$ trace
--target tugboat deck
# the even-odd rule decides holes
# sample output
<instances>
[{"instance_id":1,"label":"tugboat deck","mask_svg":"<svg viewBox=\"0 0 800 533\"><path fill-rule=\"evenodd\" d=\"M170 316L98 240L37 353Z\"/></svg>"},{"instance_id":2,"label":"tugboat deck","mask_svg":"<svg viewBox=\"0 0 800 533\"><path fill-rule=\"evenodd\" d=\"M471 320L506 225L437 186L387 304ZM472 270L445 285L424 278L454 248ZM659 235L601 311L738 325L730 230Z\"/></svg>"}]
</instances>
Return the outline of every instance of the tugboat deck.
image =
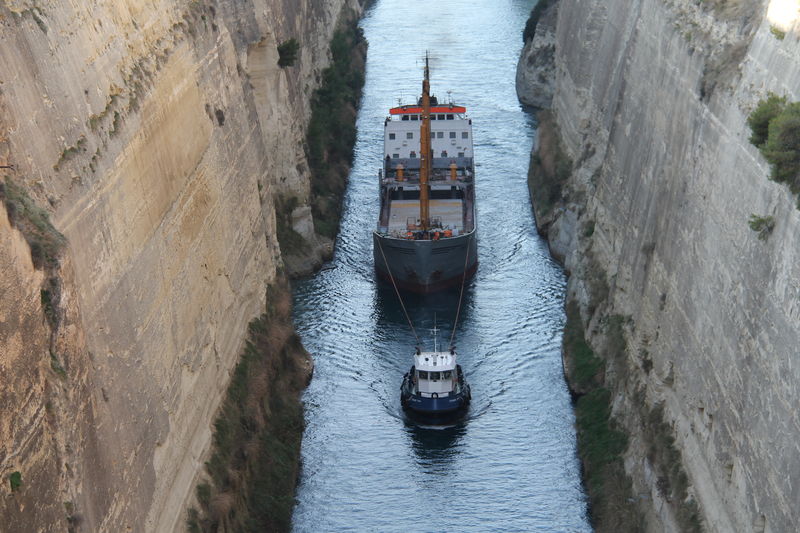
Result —
<instances>
[{"instance_id":1,"label":"tugboat deck","mask_svg":"<svg viewBox=\"0 0 800 533\"><path fill-rule=\"evenodd\" d=\"M459 199L439 199L429 201L431 219L440 219L442 229L451 229L455 235L463 233L463 201ZM414 224L418 220L420 211L419 200L413 199L409 200L391 200L388 230L390 235L404 235L409 229L409 222Z\"/></svg>"}]
</instances>

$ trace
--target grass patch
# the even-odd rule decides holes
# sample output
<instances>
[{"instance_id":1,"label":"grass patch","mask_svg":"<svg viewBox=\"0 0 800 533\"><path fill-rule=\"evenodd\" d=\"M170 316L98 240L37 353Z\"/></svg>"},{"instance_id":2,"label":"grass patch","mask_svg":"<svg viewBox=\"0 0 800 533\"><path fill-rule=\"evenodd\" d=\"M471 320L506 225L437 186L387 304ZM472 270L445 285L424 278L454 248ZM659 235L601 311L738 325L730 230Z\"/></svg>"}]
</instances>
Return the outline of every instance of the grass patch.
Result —
<instances>
[{"instance_id":1,"label":"grass patch","mask_svg":"<svg viewBox=\"0 0 800 533\"><path fill-rule=\"evenodd\" d=\"M22 476L19 471L15 471L9 475L9 480L11 491L14 492L20 489L22 485Z\"/></svg>"},{"instance_id":2,"label":"grass patch","mask_svg":"<svg viewBox=\"0 0 800 533\"><path fill-rule=\"evenodd\" d=\"M299 42L294 38L292 38L277 45L277 49L279 54L278 65L282 68L294 65L299 51Z\"/></svg>"},{"instance_id":3,"label":"grass patch","mask_svg":"<svg viewBox=\"0 0 800 533\"><path fill-rule=\"evenodd\" d=\"M782 40L784 39L786 35L786 31L783 30L775 26L771 26L770 29L771 34L777 38L778 40Z\"/></svg>"},{"instance_id":4,"label":"grass patch","mask_svg":"<svg viewBox=\"0 0 800 533\"><path fill-rule=\"evenodd\" d=\"M311 204L316 233L333 239L338 230L342 199L353 158L353 149L356 138L355 120L364 80L364 68L367 42L354 20L344 28L335 32L331 44L332 63L324 72L322 83L312 97L312 113L306 136L306 153L312 177L311 181L312 193Z\"/></svg>"},{"instance_id":5,"label":"grass patch","mask_svg":"<svg viewBox=\"0 0 800 533\"><path fill-rule=\"evenodd\" d=\"M535 35L535 32L542 15L546 10L557 2L557 0L539 0L532 10L526 23L523 33L523 43L527 43L528 41L532 40Z\"/></svg>"},{"instance_id":6,"label":"grass patch","mask_svg":"<svg viewBox=\"0 0 800 533\"><path fill-rule=\"evenodd\" d=\"M596 356L594 352L586 342L577 301L568 302L566 311L567 319L563 336L563 347L568 363L568 375L571 388L578 393L585 392L595 385L602 383L603 360Z\"/></svg>"},{"instance_id":7,"label":"grass patch","mask_svg":"<svg viewBox=\"0 0 800 533\"><path fill-rule=\"evenodd\" d=\"M683 468L682 454L675 444L675 440L672 429L665 420L663 403L648 409L643 405L643 418L645 422L643 427L645 439L648 444L648 459L657 468L658 476L657 487L662 496L674 505L676 509L676 517L681 526L681 531L699 533L703 531L702 521L698 505L694 499L689 497L688 491L689 483L688 478Z\"/></svg>"},{"instance_id":8,"label":"grass patch","mask_svg":"<svg viewBox=\"0 0 800 533\"><path fill-rule=\"evenodd\" d=\"M763 241L766 241L773 230L775 225L774 217L769 215L765 216L759 216L751 213L748 223L749 227L758 234L758 238Z\"/></svg>"},{"instance_id":9,"label":"grass patch","mask_svg":"<svg viewBox=\"0 0 800 533\"><path fill-rule=\"evenodd\" d=\"M625 360L619 356L627 352L623 328L625 318L618 315L610 317L604 322L605 342L603 349L604 358L598 357L586 341L577 302L572 300L567 303L567 319L563 338L570 389L576 399L575 408L578 451L583 470L583 477L590 502L590 511L592 522L597 532L644 531L644 519L632 497L633 492L631 480L624 470L623 457L628 441L627 436L615 423L611 415L612 392L605 386L605 368L607 359L617 364Z\"/></svg>"},{"instance_id":10,"label":"grass patch","mask_svg":"<svg viewBox=\"0 0 800 533\"><path fill-rule=\"evenodd\" d=\"M644 520L631 497L633 493L631 482L624 468L622 455L626 449L628 442L626 434L617 427L611 416L611 392L603 387L598 387L579 398L575 405L578 452L582 464L584 481L589 496L591 520L597 533L625 531L629 532L644 531Z\"/></svg>"},{"instance_id":11,"label":"grass patch","mask_svg":"<svg viewBox=\"0 0 800 533\"><path fill-rule=\"evenodd\" d=\"M60 256L66 243L65 237L55 229L50 221L48 212L37 206L23 188L7 177L4 183L0 183L0 197L6 208L11 224L23 234L31 250L31 257L35 268L40 269L48 267L56 267Z\"/></svg>"},{"instance_id":12,"label":"grass patch","mask_svg":"<svg viewBox=\"0 0 800 533\"><path fill-rule=\"evenodd\" d=\"M196 488L200 509L189 509L187 517L187 528L194 532L239 531L289 531L294 501L294 489L299 469L300 442L303 429L303 415L299 395L306 382L307 376L302 365L304 351L291 326L291 296L286 283L270 287L268 294L269 307L263 315L250 323L248 340L235 370L220 412L214 423L213 452L206 466L209 479Z\"/></svg>"}]
</instances>

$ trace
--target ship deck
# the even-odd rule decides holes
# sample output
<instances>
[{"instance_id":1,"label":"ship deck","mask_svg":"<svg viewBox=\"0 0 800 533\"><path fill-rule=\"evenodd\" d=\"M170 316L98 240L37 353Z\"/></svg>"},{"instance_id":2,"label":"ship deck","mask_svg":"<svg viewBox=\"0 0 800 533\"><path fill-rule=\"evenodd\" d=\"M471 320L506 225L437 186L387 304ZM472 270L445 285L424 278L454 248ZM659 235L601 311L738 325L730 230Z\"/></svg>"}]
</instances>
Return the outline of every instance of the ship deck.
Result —
<instances>
[{"instance_id":1,"label":"ship deck","mask_svg":"<svg viewBox=\"0 0 800 533\"><path fill-rule=\"evenodd\" d=\"M432 220L437 218L441 220L442 228L454 230L455 235L463 232L464 227L463 206L463 199L437 199L429 201L429 212ZM419 217L419 199L405 199L403 200L392 200L390 206L390 214L388 228L390 235L404 235L408 230L407 225L409 221L416 222Z\"/></svg>"}]
</instances>

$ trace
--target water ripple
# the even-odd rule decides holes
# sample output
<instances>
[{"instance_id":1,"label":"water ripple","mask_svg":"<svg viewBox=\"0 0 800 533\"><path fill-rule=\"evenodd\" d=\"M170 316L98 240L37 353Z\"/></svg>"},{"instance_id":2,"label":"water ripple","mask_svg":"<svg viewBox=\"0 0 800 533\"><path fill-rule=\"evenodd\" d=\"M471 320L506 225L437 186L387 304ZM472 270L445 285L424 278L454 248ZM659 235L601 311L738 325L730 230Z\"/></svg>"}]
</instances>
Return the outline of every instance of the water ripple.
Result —
<instances>
[{"instance_id":1,"label":"water ripple","mask_svg":"<svg viewBox=\"0 0 800 533\"><path fill-rule=\"evenodd\" d=\"M362 25L370 43L365 91L358 121L358 136L335 257L325 270L295 286L295 319L298 331L315 360L315 376L305 395L306 427L302 448L302 470L293 523L294 532L394 531L590 531L575 449L574 417L561 366L560 346L565 278L534 229L525 180L535 122L519 108L512 83L523 27L535 0L439 0L435 20L420 33L415 22L428 17L431 3L418 0L378 0L367 12ZM373 271L371 232L378 214L376 170L381 158L383 117L400 95L409 103L417 94L420 82L420 60L426 49L433 54L432 90L444 99L450 89L454 99L467 105L474 123L480 268L466 290L455 338L461 364L472 387L473 402L465 418L446 427L420 425L406 416L399 403L399 385L410 364L415 341L391 288L376 283ZM459 291L427 297L407 297L406 303L422 341L429 347L434 323L442 330L441 339L450 336Z\"/></svg>"}]
</instances>

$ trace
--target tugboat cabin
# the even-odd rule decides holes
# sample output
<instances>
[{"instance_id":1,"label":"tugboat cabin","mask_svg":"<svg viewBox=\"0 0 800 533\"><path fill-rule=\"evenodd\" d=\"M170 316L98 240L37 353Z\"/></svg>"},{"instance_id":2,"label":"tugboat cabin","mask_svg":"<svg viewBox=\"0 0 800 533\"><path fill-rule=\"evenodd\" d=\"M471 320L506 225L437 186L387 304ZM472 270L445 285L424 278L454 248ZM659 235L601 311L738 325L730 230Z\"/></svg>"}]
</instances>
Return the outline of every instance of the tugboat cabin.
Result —
<instances>
[{"instance_id":1,"label":"tugboat cabin","mask_svg":"<svg viewBox=\"0 0 800 533\"><path fill-rule=\"evenodd\" d=\"M413 378L416 383L417 394L425 398L431 398L446 397L456 390L457 376L455 357L454 353L446 352L421 352L415 356L414 374Z\"/></svg>"}]
</instances>

